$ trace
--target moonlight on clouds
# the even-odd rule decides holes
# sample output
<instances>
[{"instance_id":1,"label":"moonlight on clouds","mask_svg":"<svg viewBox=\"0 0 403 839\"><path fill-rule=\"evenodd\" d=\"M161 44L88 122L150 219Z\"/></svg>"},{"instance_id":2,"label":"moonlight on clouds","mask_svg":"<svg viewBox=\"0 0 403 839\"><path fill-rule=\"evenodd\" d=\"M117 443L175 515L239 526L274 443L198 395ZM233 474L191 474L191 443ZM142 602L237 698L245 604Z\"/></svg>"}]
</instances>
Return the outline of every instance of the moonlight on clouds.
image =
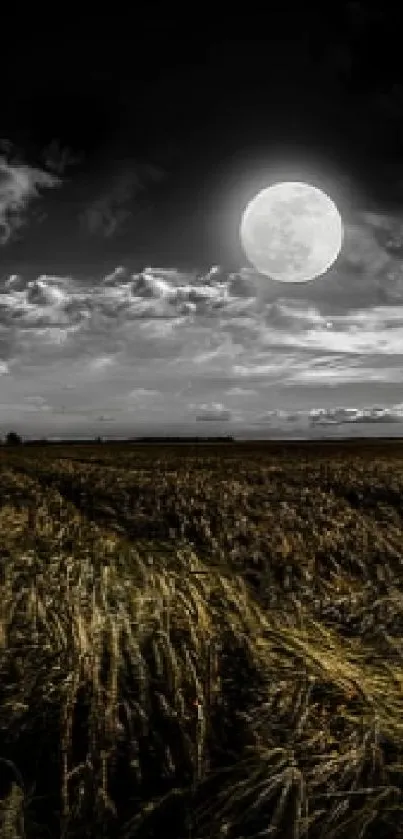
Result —
<instances>
[{"instance_id":1,"label":"moonlight on clouds","mask_svg":"<svg viewBox=\"0 0 403 839\"><path fill-rule=\"evenodd\" d=\"M341 217L333 201L321 190L308 184L290 181L275 184L259 192L249 204L243 214L240 229L240 236L243 248L248 259L259 272L277 281L289 283L303 283L325 274L337 258L342 245L343 233Z\"/></svg>"}]
</instances>

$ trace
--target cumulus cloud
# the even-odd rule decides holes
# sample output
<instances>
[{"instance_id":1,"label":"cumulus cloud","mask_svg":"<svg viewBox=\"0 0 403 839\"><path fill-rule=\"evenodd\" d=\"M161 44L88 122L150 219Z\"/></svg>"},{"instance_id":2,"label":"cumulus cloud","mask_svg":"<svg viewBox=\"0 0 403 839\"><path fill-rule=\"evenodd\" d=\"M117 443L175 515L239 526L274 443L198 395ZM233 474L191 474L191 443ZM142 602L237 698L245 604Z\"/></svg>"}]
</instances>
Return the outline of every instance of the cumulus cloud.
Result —
<instances>
[{"instance_id":1,"label":"cumulus cloud","mask_svg":"<svg viewBox=\"0 0 403 839\"><path fill-rule=\"evenodd\" d=\"M350 423L403 423L403 411L401 406L397 405L389 407L378 407L374 406L360 409L358 408L348 408L342 407L330 408L312 409L309 416L311 424L318 425L334 424L339 425Z\"/></svg>"},{"instance_id":2,"label":"cumulus cloud","mask_svg":"<svg viewBox=\"0 0 403 839\"><path fill-rule=\"evenodd\" d=\"M40 190L60 186L62 182L57 176L22 163L9 162L6 156L0 154L0 244L4 245L8 243L16 232L27 222L24 215L29 203L40 196Z\"/></svg>"},{"instance_id":3,"label":"cumulus cloud","mask_svg":"<svg viewBox=\"0 0 403 839\"><path fill-rule=\"evenodd\" d=\"M119 169L112 172L107 179L107 184L87 207L80 214L79 221L83 230L92 235L99 235L105 238L111 238L119 231L123 230L126 222L133 216L132 208L126 206L141 194L149 184L160 180L164 176L162 171L158 168L148 164L140 164L129 160L120 164Z\"/></svg>"},{"instance_id":4,"label":"cumulus cloud","mask_svg":"<svg viewBox=\"0 0 403 839\"><path fill-rule=\"evenodd\" d=\"M403 378L403 305L375 305L330 311L322 303L298 298L295 290L265 304L245 292L250 279L240 273L242 284L237 286L236 276L216 267L204 274L149 267L137 273L120 264L112 272L89 283L70 276L40 275L33 280L14 273L0 281L0 352L2 384L0 404L16 405L15 394L21 387L20 403L56 422L78 420L80 432L96 423L110 422L123 433L133 434L133 424L184 422L221 422L290 430L315 424L348 426L355 422L398 422L398 412L386 408L382 414L360 407L362 388L368 384L374 401L394 404ZM313 405L340 402L340 395L357 395L356 411L329 409L327 414L308 413ZM9 417L4 407L1 416Z\"/></svg>"},{"instance_id":5,"label":"cumulus cloud","mask_svg":"<svg viewBox=\"0 0 403 839\"><path fill-rule=\"evenodd\" d=\"M283 374L288 367L293 381L329 377L328 381L347 370L354 371L358 360L376 355L379 363L383 356L386 362L403 351L403 307L375 306L332 315L322 314L317 306L295 299L282 299L259 308L253 298L239 298L229 291L230 281L222 280L213 286L202 278L183 277L179 272L149 269L133 274L121 266L89 288L70 277L40 276L32 281L15 274L6 278L0 287L0 322L6 326L12 323L21 328L55 326L70 328L91 321L91 329L101 328L101 323L123 327L136 319L147 321L158 320L173 320L173 328L189 322L211 327L207 343L197 357L199 362L208 361L230 349L236 355L236 344L250 352L237 369L240 376L260 376L273 369ZM302 362L311 353L309 366ZM192 306L188 311L183 310L184 302ZM152 335L152 328L147 326L147 334Z\"/></svg>"}]
</instances>

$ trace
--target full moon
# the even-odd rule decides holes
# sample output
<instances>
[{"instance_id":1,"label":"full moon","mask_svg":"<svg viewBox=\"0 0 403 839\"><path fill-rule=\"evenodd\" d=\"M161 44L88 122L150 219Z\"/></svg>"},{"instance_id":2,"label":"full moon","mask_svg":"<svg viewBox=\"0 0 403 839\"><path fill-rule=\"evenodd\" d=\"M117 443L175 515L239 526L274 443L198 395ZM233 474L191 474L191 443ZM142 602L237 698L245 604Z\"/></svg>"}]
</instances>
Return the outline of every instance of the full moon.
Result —
<instances>
[{"instance_id":1,"label":"full moon","mask_svg":"<svg viewBox=\"0 0 403 839\"><path fill-rule=\"evenodd\" d=\"M280 182L260 191L247 206L243 214L240 229L241 242L247 258L258 271L277 281L289 283L300 283L309 281L324 274L336 260L342 246L343 232L341 217L333 201L321 190L308 184L300 182Z\"/></svg>"}]
</instances>

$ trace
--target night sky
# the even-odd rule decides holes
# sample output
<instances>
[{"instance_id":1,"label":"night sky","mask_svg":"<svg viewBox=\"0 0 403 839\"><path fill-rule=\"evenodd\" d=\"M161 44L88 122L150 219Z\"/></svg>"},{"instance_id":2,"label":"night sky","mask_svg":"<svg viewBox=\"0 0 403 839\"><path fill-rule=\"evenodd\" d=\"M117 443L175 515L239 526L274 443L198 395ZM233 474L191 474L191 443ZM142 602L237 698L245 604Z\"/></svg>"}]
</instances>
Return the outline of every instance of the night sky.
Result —
<instances>
[{"instance_id":1,"label":"night sky","mask_svg":"<svg viewBox=\"0 0 403 839\"><path fill-rule=\"evenodd\" d=\"M148 433L225 434L247 437L402 435L403 429L403 73L400 20L390 7L338 2L321 8L272 3L263 16L245 14L237 36L197 8L184 21L152 6L147 20L142 11L129 16L102 13L74 22L11 25L2 43L3 69L0 122L0 436L12 428L25 436L115 437ZM279 180L303 180L323 189L335 202L343 218L344 240L340 256L327 274L303 285L279 283L257 273L247 262L238 237L243 210L257 192Z\"/></svg>"}]
</instances>

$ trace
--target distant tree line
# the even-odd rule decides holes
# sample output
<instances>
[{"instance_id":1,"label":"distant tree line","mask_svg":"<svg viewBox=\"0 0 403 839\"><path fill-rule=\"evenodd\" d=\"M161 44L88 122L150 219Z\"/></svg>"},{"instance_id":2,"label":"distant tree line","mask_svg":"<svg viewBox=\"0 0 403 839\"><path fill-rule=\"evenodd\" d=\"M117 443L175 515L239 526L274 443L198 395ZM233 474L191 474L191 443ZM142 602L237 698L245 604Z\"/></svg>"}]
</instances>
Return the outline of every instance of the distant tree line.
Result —
<instances>
[{"instance_id":1,"label":"distant tree line","mask_svg":"<svg viewBox=\"0 0 403 839\"><path fill-rule=\"evenodd\" d=\"M3 445L11 446L15 446L20 445L23 443L22 437L14 431L11 431L7 433L7 434L4 441L2 441Z\"/></svg>"},{"instance_id":2,"label":"distant tree line","mask_svg":"<svg viewBox=\"0 0 403 839\"><path fill-rule=\"evenodd\" d=\"M110 440L102 438L98 436L92 440L61 440L33 439L24 441L20 435L13 431L9 431L1 445L11 446L15 446L23 444L28 446L33 445L66 445L89 444L92 442L96 444L108 444L138 443L189 443L212 442L218 442L222 443L229 442L234 442L234 437L230 435L211 437L162 436L154 437L147 437L129 438L118 440Z\"/></svg>"},{"instance_id":3,"label":"distant tree line","mask_svg":"<svg viewBox=\"0 0 403 839\"><path fill-rule=\"evenodd\" d=\"M130 442L147 442L151 443L162 442L178 442L182 443L207 442L234 442L234 437L230 435L225 436L207 437L166 436L156 437L148 437L130 438Z\"/></svg>"}]
</instances>

